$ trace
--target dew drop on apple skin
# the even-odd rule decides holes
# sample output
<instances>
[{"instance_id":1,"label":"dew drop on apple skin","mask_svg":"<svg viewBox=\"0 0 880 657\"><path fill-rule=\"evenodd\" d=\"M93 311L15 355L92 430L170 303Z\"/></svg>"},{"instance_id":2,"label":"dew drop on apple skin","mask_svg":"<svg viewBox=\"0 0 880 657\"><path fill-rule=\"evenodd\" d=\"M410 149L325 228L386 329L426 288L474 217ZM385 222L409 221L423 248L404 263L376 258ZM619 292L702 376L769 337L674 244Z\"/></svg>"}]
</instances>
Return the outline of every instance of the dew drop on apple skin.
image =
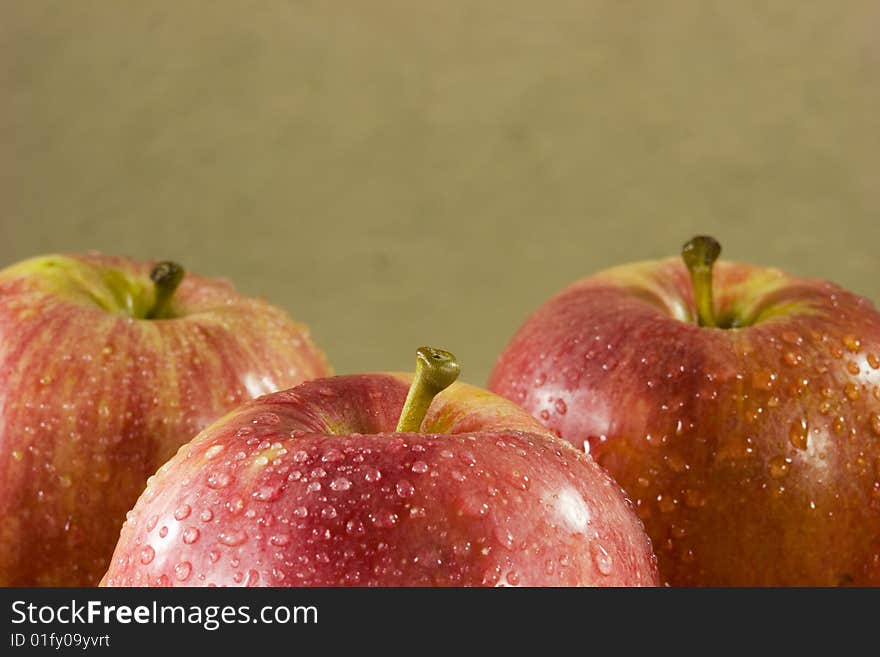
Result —
<instances>
[{"instance_id":1,"label":"dew drop on apple skin","mask_svg":"<svg viewBox=\"0 0 880 657\"><path fill-rule=\"evenodd\" d=\"M221 532L218 537L218 540L221 544L232 547L240 546L246 542L248 538L248 534L243 530L232 530Z\"/></svg>"},{"instance_id":2,"label":"dew drop on apple skin","mask_svg":"<svg viewBox=\"0 0 880 657\"><path fill-rule=\"evenodd\" d=\"M781 456L777 456L770 460L769 465L769 474L774 479L780 479L785 477L789 473L791 466L791 459Z\"/></svg>"},{"instance_id":3,"label":"dew drop on apple skin","mask_svg":"<svg viewBox=\"0 0 880 657\"><path fill-rule=\"evenodd\" d=\"M789 441L794 448L801 450L805 450L808 445L808 424L806 418L801 418L800 420L796 421L791 425L789 433Z\"/></svg>"},{"instance_id":4,"label":"dew drop on apple skin","mask_svg":"<svg viewBox=\"0 0 880 657\"><path fill-rule=\"evenodd\" d=\"M199 540L200 536L200 532L197 528L193 527L188 527L182 534L182 539L185 544L194 544Z\"/></svg>"},{"instance_id":5,"label":"dew drop on apple skin","mask_svg":"<svg viewBox=\"0 0 880 657\"><path fill-rule=\"evenodd\" d=\"M593 560L599 573L605 576L609 576L613 570L613 559L602 544L597 540L591 541L590 549Z\"/></svg>"},{"instance_id":6,"label":"dew drop on apple skin","mask_svg":"<svg viewBox=\"0 0 880 657\"><path fill-rule=\"evenodd\" d=\"M869 420L872 433L877 437L880 437L880 414L876 413L872 413Z\"/></svg>"},{"instance_id":7,"label":"dew drop on apple skin","mask_svg":"<svg viewBox=\"0 0 880 657\"><path fill-rule=\"evenodd\" d=\"M143 548L140 554L140 562L144 565L148 565L154 560L155 556L155 550L151 546L147 545L147 546Z\"/></svg>"},{"instance_id":8,"label":"dew drop on apple skin","mask_svg":"<svg viewBox=\"0 0 880 657\"><path fill-rule=\"evenodd\" d=\"M186 560L175 565L174 570L176 579L181 582L186 582L189 578L192 572L192 564Z\"/></svg>"}]
</instances>

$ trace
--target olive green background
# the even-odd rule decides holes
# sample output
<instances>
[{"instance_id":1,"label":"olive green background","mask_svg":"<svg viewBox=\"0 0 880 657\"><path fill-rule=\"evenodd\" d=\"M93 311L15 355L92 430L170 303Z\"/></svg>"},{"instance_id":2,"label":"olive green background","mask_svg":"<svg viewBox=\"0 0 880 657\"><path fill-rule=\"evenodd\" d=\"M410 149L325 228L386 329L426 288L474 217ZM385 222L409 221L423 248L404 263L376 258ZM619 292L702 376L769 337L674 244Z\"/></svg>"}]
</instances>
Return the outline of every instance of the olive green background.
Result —
<instances>
[{"instance_id":1,"label":"olive green background","mask_svg":"<svg viewBox=\"0 0 880 657\"><path fill-rule=\"evenodd\" d=\"M458 352L466 380L483 383L497 354L530 310L574 278L617 263L674 254L695 231L718 236L728 258L775 265L805 276L828 278L880 301L880 3L873 1L558 1L416 2L403 0L254 2L3 0L0 14L0 265L43 252L97 250L146 258L176 258L193 271L231 278L244 292L265 295L310 325L339 372L411 368L415 346L428 342Z\"/></svg>"}]
</instances>

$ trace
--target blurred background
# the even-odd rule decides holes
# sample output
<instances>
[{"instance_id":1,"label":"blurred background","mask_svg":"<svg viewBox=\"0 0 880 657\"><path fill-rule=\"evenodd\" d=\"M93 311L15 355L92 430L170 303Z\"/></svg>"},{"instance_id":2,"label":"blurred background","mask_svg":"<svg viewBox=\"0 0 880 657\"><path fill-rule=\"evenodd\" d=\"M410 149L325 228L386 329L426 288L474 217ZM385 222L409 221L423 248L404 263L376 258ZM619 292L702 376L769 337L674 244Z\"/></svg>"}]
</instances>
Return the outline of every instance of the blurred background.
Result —
<instances>
[{"instance_id":1,"label":"blurred background","mask_svg":"<svg viewBox=\"0 0 880 657\"><path fill-rule=\"evenodd\" d=\"M147 259L174 258L194 272L231 278L242 292L264 295L310 326L339 372L412 368L414 348L426 342L458 352L466 380L483 384L500 350L530 311L564 285L595 270L628 261L672 255L696 231L716 235L727 258L777 266L804 276L828 278L880 302L880 3L870 0L741 2L523 1L413 3L404 0L256 2L1 0L0 30L0 267L44 252L96 250Z\"/></svg>"}]
</instances>

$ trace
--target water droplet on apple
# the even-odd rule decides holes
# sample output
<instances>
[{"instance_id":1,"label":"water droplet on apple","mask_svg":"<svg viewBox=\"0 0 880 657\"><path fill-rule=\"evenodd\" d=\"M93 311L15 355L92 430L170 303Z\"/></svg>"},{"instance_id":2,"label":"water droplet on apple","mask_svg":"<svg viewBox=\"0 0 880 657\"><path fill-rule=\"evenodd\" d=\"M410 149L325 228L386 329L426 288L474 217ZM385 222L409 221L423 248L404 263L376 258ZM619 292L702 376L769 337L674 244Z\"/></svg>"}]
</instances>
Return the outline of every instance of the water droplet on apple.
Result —
<instances>
[{"instance_id":1,"label":"water droplet on apple","mask_svg":"<svg viewBox=\"0 0 880 657\"><path fill-rule=\"evenodd\" d=\"M238 496L234 496L227 500L225 504L225 507L229 513L235 515L239 513L244 509L245 503L242 497Z\"/></svg>"},{"instance_id":2,"label":"water droplet on apple","mask_svg":"<svg viewBox=\"0 0 880 657\"><path fill-rule=\"evenodd\" d=\"M158 533L158 534L160 538L164 538L167 536L168 532L168 527L163 525L160 529Z\"/></svg>"},{"instance_id":3,"label":"water droplet on apple","mask_svg":"<svg viewBox=\"0 0 880 657\"><path fill-rule=\"evenodd\" d=\"M554 409L558 415L565 415L567 411L567 406L564 400L558 397L554 403Z\"/></svg>"},{"instance_id":4,"label":"water droplet on apple","mask_svg":"<svg viewBox=\"0 0 880 657\"><path fill-rule=\"evenodd\" d=\"M298 450L293 454L293 458L294 462L298 463L302 463L308 460L309 456L305 450Z\"/></svg>"},{"instance_id":5,"label":"water droplet on apple","mask_svg":"<svg viewBox=\"0 0 880 657\"><path fill-rule=\"evenodd\" d=\"M266 412L258 415L252 420L252 424L267 425L276 425L280 422L280 418L277 414L270 412Z\"/></svg>"},{"instance_id":6,"label":"water droplet on apple","mask_svg":"<svg viewBox=\"0 0 880 657\"><path fill-rule=\"evenodd\" d=\"M880 414L876 413L872 413L870 416L870 425L872 433L876 436L880 438Z\"/></svg>"},{"instance_id":7,"label":"water droplet on apple","mask_svg":"<svg viewBox=\"0 0 880 657\"><path fill-rule=\"evenodd\" d=\"M348 490L351 488L352 484L350 480L344 477L338 477L331 482L330 487L332 491L339 492L343 492Z\"/></svg>"},{"instance_id":8,"label":"water droplet on apple","mask_svg":"<svg viewBox=\"0 0 880 657\"><path fill-rule=\"evenodd\" d=\"M224 471L214 471L207 476L207 486L214 489L221 489L226 487L231 483L233 479L232 475Z\"/></svg>"},{"instance_id":9,"label":"water droplet on apple","mask_svg":"<svg viewBox=\"0 0 880 657\"><path fill-rule=\"evenodd\" d=\"M200 532L197 528L193 527L188 527L182 534L182 539L185 544L193 544L198 541L200 536Z\"/></svg>"},{"instance_id":10,"label":"water droplet on apple","mask_svg":"<svg viewBox=\"0 0 880 657\"><path fill-rule=\"evenodd\" d=\"M381 528L390 528L396 525L398 521L398 517L396 513L388 510L379 510L370 516L371 519L374 525Z\"/></svg>"},{"instance_id":11,"label":"water droplet on apple","mask_svg":"<svg viewBox=\"0 0 880 657\"><path fill-rule=\"evenodd\" d=\"M778 479L785 477L789 473L791 466L791 459L781 456L777 456L769 461L769 471L771 478Z\"/></svg>"},{"instance_id":12,"label":"water droplet on apple","mask_svg":"<svg viewBox=\"0 0 880 657\"><path fill-rule=\"evenodd\" d=\"M429 471L429 467L426 462L420 461L415 461L411 467L412 472L419 474L423 474Z\"/></svg>"},{"instance_id":13,"label":"water droplet on apple","mask_svg":"<svg viewBox=\"0 0 880 657\"><path fill-rule=\"evenodd\" d=\"M397 483L395 487L397 495L402 498L411 497L415 493L415 489L413 485L409 482L405 480L402 480Z\"/></svg>"},{"instance_id":14,"label":"water droplet on apple","mask_svg":"<svg viewBox=\"0 0 880 657\"><path fill-rule=\"evenodd\" d=\"M332 519L337 517L337 511L335 507L331 505L327 505L322 508L321 513L321 517L324 519Z\"/></svg>"},{"instance_id":15,"label":"water droplet on apple","mask_svg":"<svg viewBox=\"0 0 880 657\"><path fill-rule=\"evenodd\" d=\"M609 576L613 570L613 558L598 540L591 541L590 549L593 560L599 573L605 576Z\"/></svg>"},{"instance_id":16,"label":"water droplet on apple","mask_svg":"<svg viewBox=\"0 0 880 657\"><path fill-rule=\"evenodd\" d=\"M290 540L290 536L287 534L275 534L270 537L269 541L271 545L278 547L283 547L289 544Z\"/></svg>"},{"instance_id":17,"label":"water droplet on apple","mask_svg":"<svg viewBox=\"0 0 880 657\"><path fill-rule=\"evenodd\" d=\"M247 541L248 535L246 531L242 530L230 530L221 532L218 537L218 541L222 544L233 547L241 545Z\"/></svg>"},{"instance_id":18,"label":"water droplet on apple","mask_svg":"<svg viewBox=\"0 0 880 657\"><path fill-rule=\"evenodd\" d=\"M848 361L846 367L849 373L855 376L860 373L860 369L857 363L853 361Z\"/></svg>"},{"instance_id":19,"label":"water droplet on apple","mask_svg":"<svg viewBox=\"0 0 880 657\"><path fill-rule=\"evenodd\" d=\"M550 419L550 412L546 409L544 409L540 411L539 415L540 419L546 422Z\"/></svg>"},{"instance_id":20,"label":"water droplet on apple","mask_svg":"<svg viewBox=\"0 0 880 657\"><path fill-rule=\"evenodd\" d=\"M189 504L183 504L174 511L173 516L177 521L181 521L187 518L191 513L192 509Z\"/></svg>"},{"instance_id":21,"label":"water droplet on apple","mask_svg":"<svg viewBox=\"0 0 880 657\"><path fill-rule=\"evenodd\" d=\"M145 565L149 564L154 560L155 556L155 549L148 545L141 550L140 557L140 562Z\"/></svg>"},{"instance_id":22,"label":"water droplet on apple","mask_svg":"<svg viewBox=\"0 0 880 657\"><path fill-rule=\"evenodd\" d=\"M855 336L851 335L847 335L842 338L842 341L846 349L852 353L855 353L859 351L861 345L861 341Z\"/></svg>"},{"instance_id":23,"label":"water droplet on apple","mask_svg":"<svg viewBox=\"0 0 880 657\"><path fill-rule=\"evenodd\" d=\"M806 449L808 445L808 424L806 418L802 418L798 421L796 421L791 425L789 433L789 440L792 446L800 450Z\"/></svg>"},{"instance_id":24,"label":"water droplet on apple","mask_svg":"<svg viewBox=\"0 0 880 657\"><path fill-rule=\"evenodd\" d=\"M207 508L200 513L200 519L204 522L209 522L213 519L214 515L212 509Z\"/></svg>"},{"instance_id":25,"label":"water droplet on apple","mask_svg":"<svg viewBox=\"0 0 880 657\"><path fill-rule=\"evenodd\" d=\"M381 478L381 473L378 469L374 468L368 468L364 473L364 479L369 483L374 483L378 482Z\"/></svg>"},{"instance_id":26,"label":"water droplet on apple","mask_svg":"<svg viewBox=\"0 0 880 657\"><path fill-rule=\"evenodd\" d=\"M214 458L224 451L225 447L222 445L214 445L205 450L205 458L210 460Z\"/></svg>"},{"instance_id":27,"label":"water droplet on apple","mask_svg":"<svg viewBox=\"0 0 880 657\"><path fill-rule=\"evenodd\" d=\"M272 501L278 498L281 495L282 487L279 483L279 485L267 486L262 486L252 495L258 500L266 502Z\"/></svg>"},{"instance_id":28,"label":"water droplet on apple","mask_svg":"<svg viewBox=\"0 0 880 657\"><path fill-rule=\"evenodd\" d=\"M158 515L152 515L149 519L145 526L145 531L150 532L157 526L158 520Z\"/></svg>"},{"instance_id":29,"label":"water droplet on apple","mask_svg":"<svg viewBox=\"0 0 880 657\"><path fill-rule=\"evenodd\" d=\"M293 511L293 515L298 518L304 518L308 516L308 509L304 506L297 506Z\"/></svg>"},{"instance_id":30,"label":"water droplet on apple","mask_svg":"<svg viewBox=\"0 0 880 657\"><path fill-rule=\"evenodd\" d=\"M799 365L802 359L801 355L796 352L792 351L788 351L783 355L783 359L786 364L793 367Z\"/></svg>"},{"instance_id":31,"label":"water droplet on apple","mask_svg":"<svg viewBox=\"0 0 880 657\"><path fill-rule=\"evenodd\" d=\"M192 572L192 564L186 560L175 565L174 570L176 579L181 582L184 582L188 580Z\"/></svg>"},{"instance_id":32,"label":"water droplet on apple","mask_svg":"<svg viewBox=\"0 0 880 657\"><path fill-rule=\"evenodd\" d=\"M306 490L307 493L314 493L319 492L322 488L321 482L313 481L307 485Z\"/></svg>"},{"instance_id":33,"label":"water droplet on apple","mask_svg":"<svg viewBox=\"0 0 880 657\"><path fill-rule=\"evenodd\" d=\"M353 535L357 535L365 533L365 528L363 522L356 520L349 520L346 524L346 532Z\"/></svg>"}]
</instances>

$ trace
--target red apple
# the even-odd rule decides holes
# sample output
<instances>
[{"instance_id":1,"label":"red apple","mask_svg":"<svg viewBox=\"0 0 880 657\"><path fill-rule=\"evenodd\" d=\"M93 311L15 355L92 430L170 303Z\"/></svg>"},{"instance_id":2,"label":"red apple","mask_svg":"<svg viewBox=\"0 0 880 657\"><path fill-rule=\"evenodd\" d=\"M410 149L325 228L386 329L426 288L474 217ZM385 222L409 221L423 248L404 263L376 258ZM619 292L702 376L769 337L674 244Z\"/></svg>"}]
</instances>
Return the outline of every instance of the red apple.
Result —
<instances>
[{"instance_id":1,"label":"red apple","mask_svg":"<svg viewBox=\"0 0 880 657\"><path fill-rule=\"evenodd\" d=\"M125 515L143 489L147 477L189 439L217 417L249 398L330 373L324 356L311 341L308 330L262 299L242 297L226 282L187 275L172 263L150 264L96 255L52 255L29 260L0 271L0 585L95 585L105 571Z\"/></svg>"},{"instance_id":2,"label":"red apple","mask_svg":"<svg viewBox=\"0 0 880 657\"><path fill-rule=\"evenodd\" d=\"M700 237L685 245L686 266L674 259L620 266L574 283L543 305L530 317L502 353L488 383L490 389L521 404L554 431L578 446L585 446L631 495L657 550L661 579L674 585L795 585L880 584L880 316L867 300L828 282L802 279L776 270L721 261L712 269L720 248L714 240Z\"/></svg>"},{"instance_id":3,"label":"red apple","mask_svg":"<svg viewBox=\"0 0 880 657\"><path fill-rule=\"evenodd\" d=\"M457 383L430 400L457 375L457 365L449 353L422 347L415 381L407 394L412 376L387 373L322 379L248 403L206 429L159 470L128 517L103 584L114 586L307 586L656 585L656 565L644 529L620 489L586 454L555 438L520 408L483 390Z\"/></svg>"}]
</instances>

